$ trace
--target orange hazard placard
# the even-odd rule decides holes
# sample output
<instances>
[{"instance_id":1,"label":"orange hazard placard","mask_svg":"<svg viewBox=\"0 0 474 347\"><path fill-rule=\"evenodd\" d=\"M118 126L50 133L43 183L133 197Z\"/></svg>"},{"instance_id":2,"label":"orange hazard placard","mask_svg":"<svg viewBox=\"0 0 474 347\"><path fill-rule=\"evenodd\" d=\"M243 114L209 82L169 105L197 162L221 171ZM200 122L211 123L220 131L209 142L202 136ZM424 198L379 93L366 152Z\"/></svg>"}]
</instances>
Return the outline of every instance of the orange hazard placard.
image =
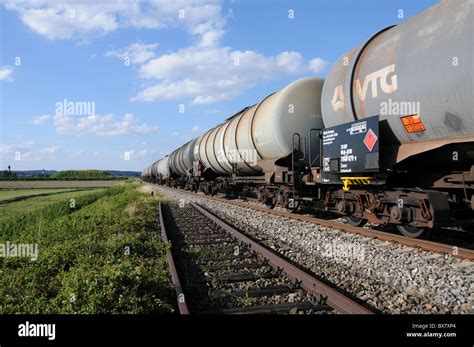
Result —
<instances>
[{"instance_id":1,"label":"orange hazard placard","mask_svg":"<svg viewBox=\"0 0 474 347\"><path fill-rule=\"evenodd\" d=\"M401 117L401 120L404 126L408 133L412 133L416 132L425 131L426 129L424 125L421 120L420 116L417 114Z\"/></svg>"},{"instance_id":2,"label":"orange hazard placard","mask_svg":"<svg viewBox=\"0 0 474 347\"><path fill-rule=\"evenodd\" d=\"M369 129L363 141L364 145L365 144L369 151L373 151L372 150L376 143L378 139L377 135L371 130L373 129Z\"/></svg>"}]
</instances>

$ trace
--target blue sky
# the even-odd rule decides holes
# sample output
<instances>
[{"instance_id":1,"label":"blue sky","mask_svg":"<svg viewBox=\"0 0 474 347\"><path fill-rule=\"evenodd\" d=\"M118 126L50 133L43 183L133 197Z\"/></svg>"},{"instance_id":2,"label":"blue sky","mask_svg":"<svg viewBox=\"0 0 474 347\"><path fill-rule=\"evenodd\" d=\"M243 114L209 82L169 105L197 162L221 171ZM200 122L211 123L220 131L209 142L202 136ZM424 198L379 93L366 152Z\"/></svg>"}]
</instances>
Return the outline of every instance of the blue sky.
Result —
<instances>
[{"instance_id":1,"label":"blue sky","mask_svg":"<svg viewBox=\"0 0 474 347\"><path fill-rule=\"evenodd\" d=\"M223 2L215 0L131 1L86 0L82 1L28 0L18 1L0 0L0 165L2 170L10 164L14 170L39 169L107 169L140 171L150 163L220 122L247 105L252 104L296 79L306 76L325 76L338 58L381 28L402 22L437 2L430 0L293 1L241 0ZM68 113L58 108L65 99L74 106L84 103L93 111L75 109ZM403 11L403 18L399 18L399 10Z\"/></svg>"}]
</instances>

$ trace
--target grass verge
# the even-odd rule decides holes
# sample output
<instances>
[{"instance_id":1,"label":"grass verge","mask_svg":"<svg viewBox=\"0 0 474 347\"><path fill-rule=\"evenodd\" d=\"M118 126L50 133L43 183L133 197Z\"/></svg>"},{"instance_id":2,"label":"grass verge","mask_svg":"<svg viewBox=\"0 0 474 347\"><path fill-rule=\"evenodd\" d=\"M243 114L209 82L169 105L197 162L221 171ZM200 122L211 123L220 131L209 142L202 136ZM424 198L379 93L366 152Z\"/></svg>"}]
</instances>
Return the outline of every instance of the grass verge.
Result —
<instances>
[{"instance_id":1,"label":"grass verge","mask_svg":"<svg viewBox=\"0 0 474 347\"><path fill-rule=\"evenodd\" d=\"M0 257L0 313L167 313L172 311L173 292L166 265L166 247L152 231L157 229L156 216L156 200L137 191L133 183L78 197L75 208L71 208L68 200L48 206L39 210L6 220L0 224L0 243L24 243L38 244L39 256L35 262L29 258L11 257Z\"/></svg>"}]
</instances>

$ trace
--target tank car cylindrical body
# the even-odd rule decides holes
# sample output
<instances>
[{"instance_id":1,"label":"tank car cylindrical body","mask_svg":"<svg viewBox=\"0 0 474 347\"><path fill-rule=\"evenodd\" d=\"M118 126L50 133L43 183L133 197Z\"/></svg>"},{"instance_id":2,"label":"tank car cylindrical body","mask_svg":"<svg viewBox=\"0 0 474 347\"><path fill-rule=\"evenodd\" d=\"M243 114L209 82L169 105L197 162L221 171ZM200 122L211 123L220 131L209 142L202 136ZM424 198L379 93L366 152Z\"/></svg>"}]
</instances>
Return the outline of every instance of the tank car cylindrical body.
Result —
<instances>
[{"instance_id":1,"label":"tank car cylindrical body","mask_svg":"<svg viewBox=\"0 0 474 347\"><path fill-rule=\"evenodd\" d=\"M197 139L188 142L174 151L170 155L170 166L172 171L176 174L180 176L190 176L193 165L194 157L194 145Z\"/></svg>"},{"instance_id":2,"label":"tank car cylindrical body","mask_svg":"<svg viewBox=\"0 0 474 347\"><path fill-rule=\"evenodd\" d=\"M194 148L195 144L198 139L197 138L192 140L186 144L182 147L182 150L180 155L182 160L182 165L184 169L184 173L183 174L188 176L192 174L193 164L194 160Z\"/></svg>"},{"instance_id":3,"label":"tank car cylindrical body","mask_svg":"<svg viewBox=\"0 0 474 347\"><path fill-rule=\"evenodd\" d=\"M253 175L261 174L262 170L257 164L262 160L274 160L288 156L293 150L293 134L298 132L302 136L307 136L310 129L314 128L323 129L320 103L323 79L312 77L297 80L281 90L268 96L259 103L245 109L218 126L208 131L195 141L194 152L195 158L200 160L205 166L222 175L232 173L234 166L240 174Z\"/></svg>"},{"instance_id":4,"label":"tank car cylindrical body","mask_svg":"<svg viewBox=\"0 0 474 347\"><path fill-rule=\"evenodd\" d=\"M152 178L157 178L158 176L158 170L157 166L159 162L159 160L156 161L152 164L150 166L150 174Z\"/></svg>"},{"instance_id":5,"label":"tank car cylindrical body","mask_svg":"<svg viewBox=\"0 0 474 347\"><path fill-rule=\"evenodd\" d=\"M179 170L177 160L177 156L178 150L181 148L178 148L171 152L171 153L169 156L169 164L171 173L174 174L179 175Z\"/></svg>"},{"instance_id":6,"label":"tank car cylindrical body","mask_svg":"<svg viewBox=\"0 0 474 347\"><path fill-rule=\"evenodd\" d=\"M396 161L402 160L407 157L454 142L472 141L474 132L473 93L474 48L473 43L474 23L473 12L474 2L467 0L444 1L397 26L385 29L376 34L365 43L349 52L335 63L325 82L322 95L322 112L325 125L329 127L380 114L380 120L387 122L390 129L401 144ZM415 126L411 124L418 121L422 123Z\"/></svg>"},{"instance_id":7,"label":"tank car cylindrical body","mask_svg":"<svg viewBox=\"0 0 474 347\"><path fill-rule=\"evenodd\" d=\"M153 164L149 166L144 170L143 174L143 178L152 178L151 169Z\"/></svg>"},{"instance_id":8,"label":"tank car cylindrical body","mask_svg":"<svg viewBox=\"0 0 474 347\"><path fill-rule=\"evenodd\" d=\"M170 158L171 157L167 156L158 161L156 166L157 168L157 172L161 178L162 179L168 179L170 175Z\"/></svg>"},{"instance_id":9,"label":"tank car cylindrical body","mask_svg":"<svg viewBox=\"0 0 474 347\"><path fill-rule=\"evenodd\" d=\"M147 173L148 168L146 168L146 169L142 171L141 176L141 178L145 179L148 178Z\"/></svg>"}]
</instances>

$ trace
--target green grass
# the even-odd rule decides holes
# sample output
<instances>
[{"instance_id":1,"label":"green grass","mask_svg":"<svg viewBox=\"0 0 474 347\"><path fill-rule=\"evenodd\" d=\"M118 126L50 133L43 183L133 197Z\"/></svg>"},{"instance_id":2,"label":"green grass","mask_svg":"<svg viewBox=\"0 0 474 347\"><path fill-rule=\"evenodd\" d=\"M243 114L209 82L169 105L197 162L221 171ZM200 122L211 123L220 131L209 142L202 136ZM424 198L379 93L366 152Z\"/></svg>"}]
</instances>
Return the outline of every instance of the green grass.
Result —
<instances>
[{"instance_id":1,"label":"green grass","mask_svg":"<svg viewBox=\"0 0 474 347\"><path fill-rule=\"evenodd\" d=\"M23 196L27 196L39 194L50 193L59 192L70 191L70 189L64 188L55 188L51 189L10 189L0 190L0 201L7 200L11 198Z\"/></svg>"},{"instance_id":2,"label":"green grass","mask_svg":"<svg viewBox=\"0 0 474 347\"><path fill-rule=\"evenodd\" d=\"M71 209L67 200L0 222L0 242L37 243L39 248L39 258L35 261L25 258L0 258L0 313L168 313L172 311L173 291L166 264L166 247L152 231L157 230L156 215L156 200L137 191L135 184L127 184L77 197L75 209ZM131 254L126 254L128 248Z\"/></svg>"},{"instance_id":3,"label":"green grass","mask_svg":"<svg viewBox=\"0 0 474 347\"><path fill-rule=\"evenodd\" d=\"M62 180L58 179L54 180L44 179L45 180L33 179L32 178L25 180L0 180L0 189L50 189L59 188L63 189L68 188L88 188L111 187L117 185L122 184L127 181L121 180Z\"/></svg>"},{"instance_id":4,"label":"green grass","mask_svg":"<svg viewBox=\"0 0 474 347\"><path fill-rule=\"evenodd\" d=\"M57 203L59 201L70 201L70 199L77 199L77 198L91 193L91 191L99 192L106 190L103 188L99 188L99 189L76 191L65 190L65 192L52 195L32 197L22 200L0 205L0 221L4 220L11 217L17 216L24 213L28 213L51 204Z\"/></svg>"}]
</instances>

